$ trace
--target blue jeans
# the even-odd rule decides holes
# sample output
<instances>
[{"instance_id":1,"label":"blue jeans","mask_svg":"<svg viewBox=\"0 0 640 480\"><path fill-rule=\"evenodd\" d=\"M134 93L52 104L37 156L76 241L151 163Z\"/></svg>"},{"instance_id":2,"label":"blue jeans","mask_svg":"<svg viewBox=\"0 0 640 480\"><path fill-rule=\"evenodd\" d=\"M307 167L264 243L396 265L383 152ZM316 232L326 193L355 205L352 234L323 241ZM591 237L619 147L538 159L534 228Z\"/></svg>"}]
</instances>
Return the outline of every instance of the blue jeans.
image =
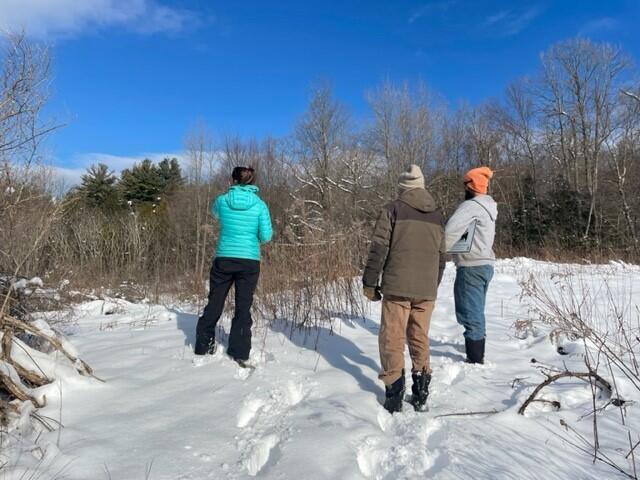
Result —
<instances>
[{"instance_id":1,"label":"blue jeans","mask_svg":"<svg viewBox=\"0 0 640 480\"><path fill-rule=\"evenodd\" d=\"M492 265L484 265L480 266L465 267L461 266L457 268L454 289L455 310L458 323L465 328L464 337L470 340L479 340L485 337L486 333L484 312L485 306L486 296L489 284L493 276L494 270Z\"/></svg>"}]
</instances>

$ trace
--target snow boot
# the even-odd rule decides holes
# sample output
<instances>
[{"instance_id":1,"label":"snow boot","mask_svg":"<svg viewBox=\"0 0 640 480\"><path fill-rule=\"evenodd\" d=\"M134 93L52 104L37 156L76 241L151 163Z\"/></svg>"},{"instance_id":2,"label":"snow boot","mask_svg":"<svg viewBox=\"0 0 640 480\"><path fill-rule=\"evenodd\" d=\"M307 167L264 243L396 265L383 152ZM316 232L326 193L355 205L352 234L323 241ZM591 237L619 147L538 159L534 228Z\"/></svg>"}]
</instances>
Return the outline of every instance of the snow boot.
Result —
<instances>
[{"instance_id":1,"label":"snow boot","mask_svg":"<svg viewBox=\"0 0 640 480\"><path fill-rule=\"evenodd\" d=\"M412 392L411 403L416 412L423 412L428 410L427 401L429 393L429 386L431 379L431 374L426 373L426 370L421 372L413 373L412 378L413 382L412 387Z\"/></svg>"},{"instance_id":2,"label":"snow boot","mask_svg":"<svg viewBox=\"0 0 640 480\"><path fill-rule=\"evenodd\" d=\"M217 345L214 340L212 342L207 350L205 354L194 354L192 361L193 366L198 367L205 365L211 362L217 350Z\"/></svg>"},{"instance_id":3,"label":"snow boot","mask_svg":"<svg viewBox=\"0 0 640 480\"><path fill-rule=\"evenodd\" d=\"M254 370L255 366L249 362L248 358L247 360L235 358L233 360L237 363L240 368Z\"/></svg>"},{"instance_id":4,"label":"snow boot","mask_svg":"<svg viewBox=\"0 0 640 480\"><path fill-rule=\"evenodd\" d=\"M405 382L404 371L403 369L402 376L391 385L385 386L385 397L384 408L390 413L401 412L403 404L405 391Z\"/></svg>"},{"instance_id":5,"label":"snow boot","mask_svg":"<svg viewBox=\"0 0 640 480\"><path fill-rule=\"evenodd\" d=\"M465 337L465 347L467 358L465 363L478 364L484 364L485 342L485 338L478 340L472 340Z\"/></svg>"}]
</instances>

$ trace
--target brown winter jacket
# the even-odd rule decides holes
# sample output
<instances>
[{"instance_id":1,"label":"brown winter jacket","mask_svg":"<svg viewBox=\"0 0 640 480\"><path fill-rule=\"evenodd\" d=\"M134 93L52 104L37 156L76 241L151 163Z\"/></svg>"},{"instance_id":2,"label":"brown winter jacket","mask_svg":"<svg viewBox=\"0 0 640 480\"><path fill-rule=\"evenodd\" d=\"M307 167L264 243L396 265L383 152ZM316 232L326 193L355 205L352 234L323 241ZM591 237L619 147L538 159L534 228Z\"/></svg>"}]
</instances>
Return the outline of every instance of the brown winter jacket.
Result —
<instances>
[{"instance_id":1,"label":"brown winter jacket","mask_svg":"<svg viewBox=\"0 0 640 480\"><path fill-rule=\"evenodd\" d=\"M363 277L363 286L376 287L382 272L382 294L422 300L435 300L446 262L446 251L444 231L444 218L436 208L433 198L425 189L418 188L405 191L397 199L386 206L377 220Z\"/></svg>"}]
</instances>

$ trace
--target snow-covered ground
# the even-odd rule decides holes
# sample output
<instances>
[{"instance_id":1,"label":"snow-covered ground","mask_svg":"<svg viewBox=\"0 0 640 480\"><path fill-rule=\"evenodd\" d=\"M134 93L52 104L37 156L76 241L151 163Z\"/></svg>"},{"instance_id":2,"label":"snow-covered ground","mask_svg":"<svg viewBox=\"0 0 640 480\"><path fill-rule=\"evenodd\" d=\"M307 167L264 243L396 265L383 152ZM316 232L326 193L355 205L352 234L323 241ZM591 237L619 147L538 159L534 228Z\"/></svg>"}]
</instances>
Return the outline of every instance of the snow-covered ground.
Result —
<instances>
[{"instance_id":1,"label":"snow-covered ground","mask_svg":"<svg viewBox=\"0 0 640 480\"><path fill-rule=\"evenodd\" d=\"M9 465L0 471L0 478L135 479L240 479L254 476L271 479L559 479L624 478L564 442L577 439L560 425L561 418L589 438L592 423L591 410L591 391L588 384L568 380L544 390L544 398L562 402L560 412L536 403L524 417L516 412L535 386L544 380L530 360L585 371L579 348L565 347L572 354L560 356L544 331L518 340L511 325L528 316L528 306L521 302L518 281L532 272L551 281L553 272L568 270L586 276L605 271L623 290L640 292L640 267L624 265L569 267L518 259L499 261L489 293L487 363L483 366L465 365L462 330L455 321L452 291L454 268L448 265L430 330L433 375L429 412L420 414L408 409L392 417L382 409L383 386L377 379L379 304L372 304L367 318L355 318L335 312L332 333L327 329L292 335L286 324L255 330L252 357L258 368L252 373L239 369L220 349L211 363L194 369L191 360L197 314L163 306L96 301L78 306L71 339L80 354L107 383L75 376L46 388L48 403L41 415L62 423L64 428L40 434L37 452L12 450ZM612 406L600 414L600 443L604 449L621 444L620 412ZM636 442L640 429L633 429L636 405L627 408L629 427ZM500 413L468 416L438 416L454 413L495 411ZM32 478L17 466L28 466L28 472L41 471ZM22 426L23 435L33 435L25 422ZM631 388L627 400L640 400ZM228 332L228 318L221 325Z\"/></svg>"}]
</instances>

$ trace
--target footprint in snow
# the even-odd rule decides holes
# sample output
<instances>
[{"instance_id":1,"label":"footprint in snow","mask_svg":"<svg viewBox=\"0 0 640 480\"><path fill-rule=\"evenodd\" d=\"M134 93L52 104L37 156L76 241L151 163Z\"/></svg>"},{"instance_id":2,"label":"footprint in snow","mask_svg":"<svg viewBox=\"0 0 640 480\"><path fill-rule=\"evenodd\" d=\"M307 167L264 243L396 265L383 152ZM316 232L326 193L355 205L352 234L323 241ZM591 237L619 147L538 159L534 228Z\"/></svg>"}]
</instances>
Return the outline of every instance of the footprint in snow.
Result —
<instances>
[{"instance_id":1,"label":"footprint in snow","mask_svg":"<svg viewBox=\"0 0 640 480\"><path fill-rule=\"evenodd\" d=\"M278 434L268 434L256 441L252 446L245 463L249 476L256 476L269 460L272 451L279 443L281 439Z\"/></svg>"},{"instance_id":2,"label":"footprint in snow","mask_svg":"<svg viewBox=\"0 0 640 480\"><path fill-rule=\"evenodd\" d=\"M463 366L457 363L453 363L449 364L444 364L442 367L442 371L438 377L438 381L443 384L448 385L454 385L462 381L465 376L465 372Z\"/></svg>"},{"instance_id":3,"label":"footprint in snow","mask_svg":"<svg viewBox=\"0 0 640 480\"><path fill-rule=\"evenodd\" d=\"M265 400L261 398L252 398L246 401L245 401L238 414L236 424L238 428L243 428L247 426L254 418L258 412L265 404Z\"/></svg>"},{"instance_id":4,"label":"footprint in snow","mask_svg":"<svg viewBox=\"0 0 640 480\"><path fill-rule=\"evenodd\" d=\"M294 407L300 403L309 394L309 385L305 382L289 381L270 390L263 395L249 397L243 404L238 413L236 425L243 430L238 437L237 446L241 453L241 463L250 476L256 476L273 457L273 452L277 450L282 443L287 440L291 427L288 417Z\"/></svg>"},{"instance_id":5,"label":"footprint in snow","mask_svg":"<svg viewBox=\"0 0 640 480\"><path fill-rule=\"evenodd\" d=\"M247 367L242 367L238 366L235 374L235 378L242 380L246 380L252 376L256 369L256 367L255 366Z\"/></svg>"},{"instance_id":6,"label":"footprint in snow","mask_svg":"<svg viewBox=\"0 0 640 480\"><path fill-rule=\"evenodd\" d=\"M358 449L356 458L361 474L367 478L381 480L403 478L426 478L431 470L443 464L443 453L435 446L441 444L443 432L439 421L432 418L423 413L408 411L391 416L381 408L378 417L378 423L383 433L378 435L369 435L362 440ZM431 440L437 438L437 442Z\"/></svg>"}]
</instances>

